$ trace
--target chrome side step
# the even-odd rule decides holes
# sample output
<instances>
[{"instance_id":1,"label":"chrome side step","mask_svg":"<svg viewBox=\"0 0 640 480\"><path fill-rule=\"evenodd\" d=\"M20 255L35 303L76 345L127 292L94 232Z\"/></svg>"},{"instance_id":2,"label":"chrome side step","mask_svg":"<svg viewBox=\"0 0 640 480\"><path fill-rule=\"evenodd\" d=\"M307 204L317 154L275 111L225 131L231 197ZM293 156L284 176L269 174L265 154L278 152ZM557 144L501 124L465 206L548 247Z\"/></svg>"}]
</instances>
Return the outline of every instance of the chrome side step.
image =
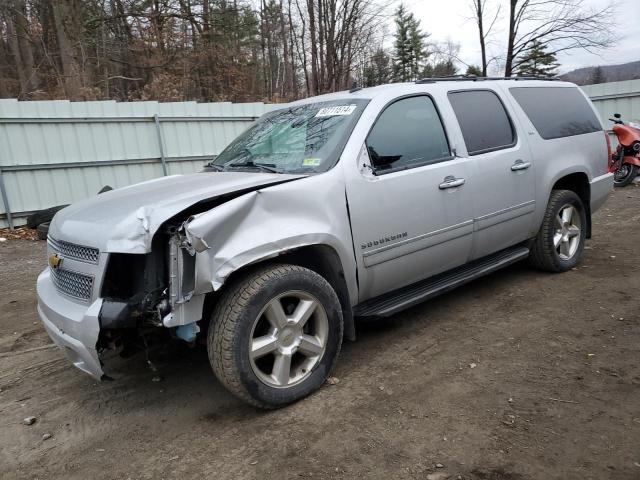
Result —
<instances>
[{"instance_id":1,"label":"chrome side step","mask_svg":"<svg viewBox=\"0 0 640 480\"><path fill-rule=\"evenodd\" d=\"M525 246L521 245L504 250L449 271L419 282L368 300L356 306L353 313L357 316L373 316L386 317L453 289L475 279L488 274L526 258L530 250Z\"/></svg>"}]
</instances>

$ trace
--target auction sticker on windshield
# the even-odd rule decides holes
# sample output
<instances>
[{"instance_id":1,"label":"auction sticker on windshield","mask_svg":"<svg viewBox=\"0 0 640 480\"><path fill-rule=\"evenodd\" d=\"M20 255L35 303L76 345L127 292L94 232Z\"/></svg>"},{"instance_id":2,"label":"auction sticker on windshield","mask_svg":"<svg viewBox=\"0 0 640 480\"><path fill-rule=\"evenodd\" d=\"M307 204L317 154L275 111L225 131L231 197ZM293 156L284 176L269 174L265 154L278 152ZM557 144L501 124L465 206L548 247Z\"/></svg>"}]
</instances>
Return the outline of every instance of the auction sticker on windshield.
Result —
<instances>
[{"instance_id":1,"label":"auction sticker on windshield","mask_svg":"<svg viewBox=\"0 0 640 480\"><path fill-rule=\"evenodd\" d=\"M343 115L341 116L351 115L357 106L355 105L338 105L340 106L325 107L320 109L314 117L321 117L334 116Z\"/></svg>"},{"instance_id":2,"label":"auction sticker on windshield","mask_svg":"<svg viewBox=\"0 0 640 480\"><path fill-rule=\"evenodd\" d=\"M310 167L319 166L321 163L321 158L307 158L303 159L302 164L304 166L312 166Z\"/></svg>"}]
</instances>

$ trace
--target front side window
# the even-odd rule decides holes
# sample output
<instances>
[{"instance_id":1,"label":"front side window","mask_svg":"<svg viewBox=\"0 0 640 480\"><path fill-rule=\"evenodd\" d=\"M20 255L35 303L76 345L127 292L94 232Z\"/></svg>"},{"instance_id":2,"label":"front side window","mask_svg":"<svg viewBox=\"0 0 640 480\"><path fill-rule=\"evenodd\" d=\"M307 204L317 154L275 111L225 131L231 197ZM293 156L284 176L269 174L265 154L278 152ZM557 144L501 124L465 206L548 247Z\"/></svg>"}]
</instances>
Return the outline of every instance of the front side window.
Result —
<instances>
[{"instance_id":1,"label":"front side window","mask_svg":"<svg viewBox=\"0 0 640 480\"><path fill-rule=\"evenodd\" d=\"M514 98L531 121L541 137L546 140L595 132L603 130L599 121L587 100L576 87L515 87L509 89Z\"/></svg>"},{"instance_id":2,"label":"front side window","mask_svg":"<svg viewBox=\"0 0 640 480\"><path fill-rule=\"evenodd\" d=\"M450 150L444 128L432 99L426 96L418 96L400 99L388 106L380 115L367 137L366 144L374 171L379 174L405 169L436 162L450 158Z\"/></svg>"},{"instance_id":3,"label":"front side window","mask_svg":"<svg viewBox=\"0 0 640 480\"><path fill-rule=\"evenodd\" d=\"M276 110L266 114L237 138L207 166L216 170L255 170L272 171L278 173L318 173L330 169L336 162L356 122L368 101L361 99L348 99L306 104Z\"/></svg>"},{"instance_id":4,"label":"front side window","mask_svg":"<svg viewBox=\"0 0 640 480\"><path fill-rule=\"evenodd\" d=\"M514 128L502 103L494 92L487 90L470 90L466 91L449 92L448 96L461 129L468 153L472 155L483 153L513 146L515 139Z\"/></svg>"}]
</instances>

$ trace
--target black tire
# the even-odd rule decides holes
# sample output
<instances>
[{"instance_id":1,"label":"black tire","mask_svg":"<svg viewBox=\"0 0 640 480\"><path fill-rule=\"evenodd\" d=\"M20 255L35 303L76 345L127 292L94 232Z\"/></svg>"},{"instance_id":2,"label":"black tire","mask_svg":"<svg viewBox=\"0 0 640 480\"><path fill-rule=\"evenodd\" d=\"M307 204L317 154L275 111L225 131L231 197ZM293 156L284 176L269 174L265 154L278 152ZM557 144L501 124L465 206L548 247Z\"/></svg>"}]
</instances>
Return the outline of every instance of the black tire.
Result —
<instances>
[{"instance_id":1,"label":"black tire","mask_svg":"<svg viewBox=\"0 0 640 480\"><path fill-rule=\"evenodd\" d=\"M312 271L302 267L286 264L276 264L255 269L229 285L215 306L210 321L207 342L209 358L214 372L222 384L232 393L249 404L262 408L269 409L281 407L303 398L322 386L335 364L342 344L343 330L342 310L336 293L323 277ZM294 290L312 295L323 306L328 326L324 352L308 372L302 371L305 375L300 382L286 387L273 387L262 381L255 372L250 357L250 344L256 322L264 308L278 296Z\"/></svg>"},{"instance_id":2,"label":"black tire","mask_svg":"<svg viewBox=\"0 0 640 480\"><path fill-rule=\"evenodd\" d=\"M50 222L46 222L37 226L37 236L39 240L45 240L47 239Z\"/></svg>"},{"instance_id":3,"label":"black tire","mask_svg":"<svg viewBox=\"0 0 640 480\"><path fill-rule=\"evenodd\" d=\"M625 163L623 163L618 170L614 173L614 186L619 187L623 187L631 183L635 179L638 174L638 166ZM626 169L623 171L622 169Z\"/></svg>"},{"instance_id":4,"label":"black tire","mask_svg":"<svg viewBox=\"0 0 640 480\"><path fill-rule=\"evenodd\" d=\"M63 205L54 207L37 211L27 217L27 227L31 229L36 229L38 225L46 222L50 222L53 218L56 213L69 205Z\"/></svg>"},{"instance_id":5,"label":"black tire","mask_svg":"<svg viewBox=\"0 0 640 480\"><path fill-rule=\"evenodd\" d=\"M582 200L575 192L567 190L552 190L541 227L531 246L529 261L535 267L544 271L553 272L564 272L576 266L581 259L584 249L587 223L586 212ZM562 258L554 244L554 236L556 232L556 218L561 210L570 205L578 211L581 228L578 237L579 241L576 252L569 258Z\"/></svg>"}]
</instances>

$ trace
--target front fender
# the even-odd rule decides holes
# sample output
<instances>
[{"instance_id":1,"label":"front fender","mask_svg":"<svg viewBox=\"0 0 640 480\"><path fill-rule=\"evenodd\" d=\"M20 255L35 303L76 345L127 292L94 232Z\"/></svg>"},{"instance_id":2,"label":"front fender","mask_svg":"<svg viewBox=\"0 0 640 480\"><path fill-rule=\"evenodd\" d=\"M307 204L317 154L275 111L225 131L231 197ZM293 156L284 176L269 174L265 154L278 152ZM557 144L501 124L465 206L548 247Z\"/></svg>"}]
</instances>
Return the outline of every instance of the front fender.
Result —
<instances>
[{"instance_id":1,"label":"front fender","mask_svg":"<svg viewBox=\"0 0 640 480\"><path fill-rule=\"evenodd\" d=\"M245 266L271 258L298 248L313 245L327 245L337 253L343 266L350 299L353 305L357 298L356 270L344 185L332 176L325 174L248 193L192 218L185 225L185 232L189 241L196 250L196 274L195 295L219 289L233 272Z\"/></svg>"}]
</instances>

